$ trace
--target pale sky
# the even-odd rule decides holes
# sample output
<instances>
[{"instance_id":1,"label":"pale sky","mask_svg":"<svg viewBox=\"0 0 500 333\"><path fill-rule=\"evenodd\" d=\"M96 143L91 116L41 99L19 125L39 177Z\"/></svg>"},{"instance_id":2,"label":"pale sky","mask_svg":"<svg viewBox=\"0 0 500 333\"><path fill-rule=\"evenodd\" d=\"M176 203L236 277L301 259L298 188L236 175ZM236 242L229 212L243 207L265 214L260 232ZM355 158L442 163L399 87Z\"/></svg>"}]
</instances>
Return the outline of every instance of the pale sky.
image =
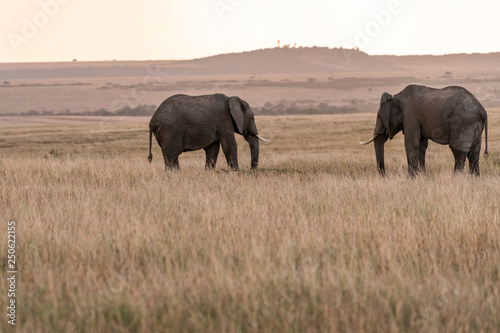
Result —
<instances>
[{"instance_id":1,"label":"pale sky","mask_svg":"<svg viewBox=\"0 0 500 333\"><path fill-rule=\"evenodd\" d=\"M89 60L131 60L190 59L225 53L246 51L277 46L277 42L300 46L343 47L357 47L370 54L444 54L449 53L500 52L500 0L306 0L127 0L0 0L0 62L17 62Z\"/></svg>"}]
</instances>

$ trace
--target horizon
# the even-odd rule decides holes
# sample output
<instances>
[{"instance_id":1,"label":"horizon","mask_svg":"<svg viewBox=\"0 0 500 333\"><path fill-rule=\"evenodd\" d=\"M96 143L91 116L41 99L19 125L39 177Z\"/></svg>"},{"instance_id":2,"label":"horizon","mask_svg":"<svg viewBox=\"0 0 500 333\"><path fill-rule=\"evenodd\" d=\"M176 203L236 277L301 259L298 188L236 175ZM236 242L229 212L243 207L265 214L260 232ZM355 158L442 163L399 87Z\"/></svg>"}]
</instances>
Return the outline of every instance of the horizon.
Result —
<instances>
[{"instance_id":1,"label":"horizon","mask_svg":"<svg viewBox=\"0 0 500 333\"><path fill-rule=\"evenodd\" d=\"M0 62L0 64L35 64L39 63L41 64L48 63L46 64L55 63L81 63L122 62L159 62L163 61L167 62L171 61L173 62L192 61L226 55L250 53L260 51L279 49L287 50L302 49L317 49L340 50L345 50L349 52L356 51L363 53L369 56L405 57L420 57L431 56L435 57L459 55L483 55L500 53L500 51L482 52L462 52L456 53L434 54L371 54L354 48L350 49L339 47L317 46L279 47L275 46L276 47L271 47L235 52L228 52L186 59L112 59L80 60L76 58L70 60L42 61L34 61Z\"/></svg>"},{"instance_id":2,"label":"horizon","mask_svg":"<svg viewBox=\"0 0 500 333\"><path fill-rule=\"evenodd\" d=\"M140 3L134 2L125 3L113 0L104 3L93 0L82 2L71 0L28 0L7 3L0 16L0 29L3 33L0 43L0 63L66 62L75 59L79 61L144 61L153 59L172 60L193 60L221 54L236 53L276 47L278 43L308 47L319 45L330 48L357 48L370 55L393 55L397 56L490 53L500 51L500 22L496 17L500 10L500 3L493 0L479 0L473 3L463 0L445 0L438 3L427 0L360 0L348 3L317 0L308 3L279 0L272 1L218 0L203 1L194 6L185 2L146 0Z\"/></svg>"}]
</instances>

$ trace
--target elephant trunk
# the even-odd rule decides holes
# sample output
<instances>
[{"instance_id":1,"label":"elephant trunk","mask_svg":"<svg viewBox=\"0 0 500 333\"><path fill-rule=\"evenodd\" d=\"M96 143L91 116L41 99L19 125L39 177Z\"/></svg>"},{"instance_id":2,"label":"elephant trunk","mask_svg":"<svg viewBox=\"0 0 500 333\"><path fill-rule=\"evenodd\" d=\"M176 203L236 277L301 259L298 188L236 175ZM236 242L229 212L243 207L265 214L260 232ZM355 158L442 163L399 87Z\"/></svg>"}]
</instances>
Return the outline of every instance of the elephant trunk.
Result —
<instances>
[{"instance_id":1,"label":"elephant trunk","mask_svg":"<svg viewBox=\"0 0 500 333\"><path fill-rule=\"evenodd\" d=\"M249 144L251 155L251 168L253 169L257 168L258 164L259 156L259 140L258 136L254 135L249 135L245 137L246 140Z\"/></svg>"},{"instance_id":2,"label":"elephant trunk","mask_svg":"<svg viewBox=\"0 0 500 333\"><path fill-rule=\"evenodd\" d=\"M388 138L388 136L384 134L385 135L378 135L374 140L375 153L376 153L377 168L379 172L381 175L385 175L384 151L384 145Z\"/></svg>"}]
</instances>

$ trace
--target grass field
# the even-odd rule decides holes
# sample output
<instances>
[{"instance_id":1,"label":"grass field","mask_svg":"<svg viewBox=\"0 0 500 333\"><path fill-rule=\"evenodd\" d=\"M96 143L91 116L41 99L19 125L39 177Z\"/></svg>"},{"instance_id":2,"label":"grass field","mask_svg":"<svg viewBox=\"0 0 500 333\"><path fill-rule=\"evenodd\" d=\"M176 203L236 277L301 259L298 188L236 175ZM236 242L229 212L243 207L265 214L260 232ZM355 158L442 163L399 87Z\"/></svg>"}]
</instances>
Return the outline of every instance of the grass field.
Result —
<instances>
[{"instance_id":1,"label":"grass field","mask_svg":"<svg viewBox=\"0 0 500 333\"><path fill-rule=\"evenodd\" d=\"M411 179L407 176L402 134L386 145L386 178L377 175L373 146L358 145L373 134L374 114L260 117L256 119L260 134L273 141L261 145L260 168L251 172L248 146L238 137L241 172L230 172L222 155L216 170L205 172L203 152L183 153L180 172L165 172L160 150L155 143L153 164L147 163L147 118L116 122L0 128L0 196L3 231L0 235L3 281L0 285L0 331L14 331L7 321L7 221L16 221L17 288L16 293L16 332L152 332L175 331L210 332L458 332L500 332L500 177L500 110L489 110L489 158L480 158L481 178L452 174L453 156L447 147L429 144L426 175Z\"/></svg>"}]
</instances>

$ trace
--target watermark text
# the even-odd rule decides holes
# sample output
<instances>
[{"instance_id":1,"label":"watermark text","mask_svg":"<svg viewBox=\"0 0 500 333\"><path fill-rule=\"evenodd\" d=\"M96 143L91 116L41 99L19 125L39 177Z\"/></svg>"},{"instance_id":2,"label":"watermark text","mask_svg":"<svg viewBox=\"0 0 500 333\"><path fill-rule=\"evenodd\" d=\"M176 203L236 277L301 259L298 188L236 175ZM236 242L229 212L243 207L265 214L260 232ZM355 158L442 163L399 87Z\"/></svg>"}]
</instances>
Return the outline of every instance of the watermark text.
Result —
<instances>
[{"instance_id":1,"label":"watermark text","mask_svg":"<svg viewBox=\"0 0 500 333\"><path fill-rule=\"evenodd\" d=\"M27 44L39 34L40 30L46 27L51 20L59 14L62 5L68 4L71 0L40 0L38 3L39 7L37 11L32 15L28 17L25 16L21 18L21 24L18 32L11 31L7 32L7 38L16 54L20 52L20 47Z\"/></svg>"},{"instance_id":2,"label":"watermark text","mask_svg":"<svg viewBox=\"0 0 500 333\"><path fill-rule=\"evenodd\" d=\"M228 12L231 12L244 1L242 0L216 0L212 2L212 4L219 17L221 21L223 21L225 16Z\"/></svg>"},{"instance_id":3,"label":"watermark text","mask_svg":"<svg viewBox=\"0 0 500 333\"><path fill-rule=\"evenodd\" d=\"M7 223L7 231L8 245L7 256L8 260L7 264L8 298L7 314L8 318L8 323L15 326L16 318L16 279L17 275L16 256L16 221L11 221Z\"/></svg>"}]
</instances>

